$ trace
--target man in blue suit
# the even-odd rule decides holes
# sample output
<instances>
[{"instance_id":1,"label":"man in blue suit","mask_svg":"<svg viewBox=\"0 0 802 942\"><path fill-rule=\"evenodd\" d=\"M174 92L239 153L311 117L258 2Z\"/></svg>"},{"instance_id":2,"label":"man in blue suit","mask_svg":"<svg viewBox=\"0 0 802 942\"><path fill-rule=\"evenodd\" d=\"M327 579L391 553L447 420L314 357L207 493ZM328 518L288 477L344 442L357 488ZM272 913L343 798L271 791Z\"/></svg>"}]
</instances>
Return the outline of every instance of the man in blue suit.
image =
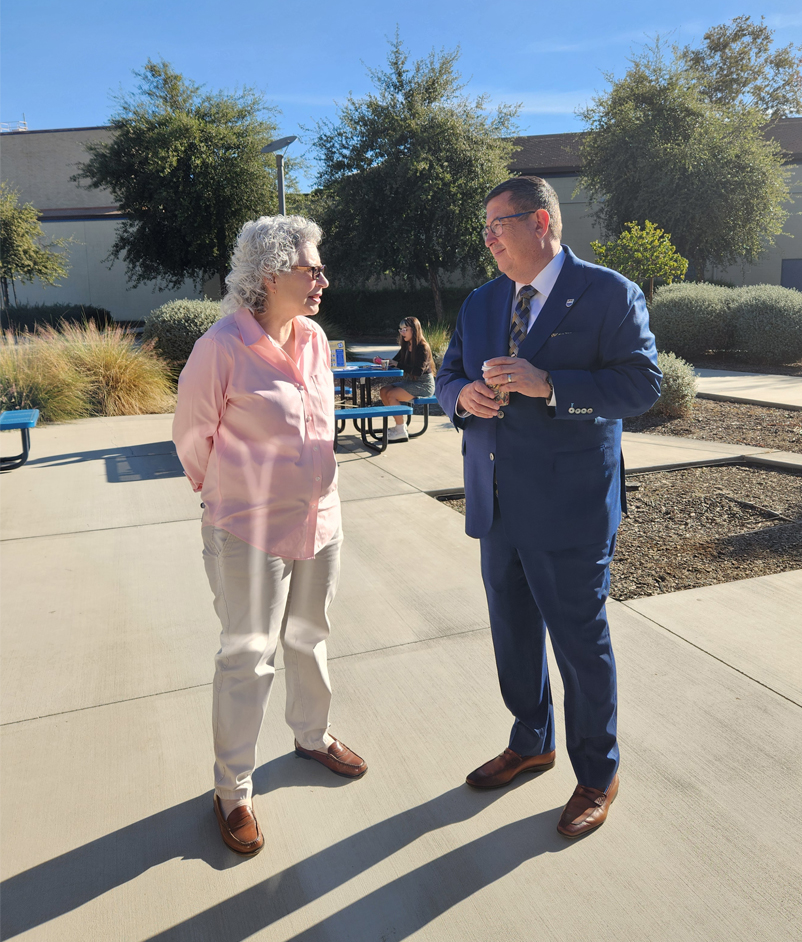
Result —
<instances>
[{"instance_id":1,"label":"man in blue suit","mask_svg":"<svg viewBox=\"0 0 802 942\"><path fill-rule=\"evenodd\" d=\"M478 788L504 787L522 772L541 772L555 765L555 729L545 645L547 628L565 689L566 747L579 784L560 817L559 832L575 838L603 824L618 789L617 704L615 666L605 611L611 558L625 500L621 445L622 417L643 414L658 398L661 378L643 294L638 287L614 271L581 261L561 241L559 200L549 184L537 177L518 177L500 184L486 197L485 241L503 274L472 292L464 304L437 380L437 400L463 433L467 533L481 540L481 564L503 701L515 717L508 749L467 776L467 783Z\"/></svg>"}]
</instances>

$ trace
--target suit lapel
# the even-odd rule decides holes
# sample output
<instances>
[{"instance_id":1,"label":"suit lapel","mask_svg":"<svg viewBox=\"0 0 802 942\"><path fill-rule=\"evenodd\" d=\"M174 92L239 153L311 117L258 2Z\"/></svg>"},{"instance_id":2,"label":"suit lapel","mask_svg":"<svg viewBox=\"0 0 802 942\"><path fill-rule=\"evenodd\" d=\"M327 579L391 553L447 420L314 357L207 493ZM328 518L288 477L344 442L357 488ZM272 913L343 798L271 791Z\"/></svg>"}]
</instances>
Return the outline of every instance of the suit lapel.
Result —
<instances>
[{"instance_id":1,"label":"suit lapel","mask_svg":"<svg viewBox=\"0 0 802 942\"><path fill-rule=\"evenodd\" d=\"M556 282L535 322L520 346L518 356L531 360L577 302L587 286L587 278L576 258L567 246L564 246L566 257Z\"/></svg>"}]
</instances>

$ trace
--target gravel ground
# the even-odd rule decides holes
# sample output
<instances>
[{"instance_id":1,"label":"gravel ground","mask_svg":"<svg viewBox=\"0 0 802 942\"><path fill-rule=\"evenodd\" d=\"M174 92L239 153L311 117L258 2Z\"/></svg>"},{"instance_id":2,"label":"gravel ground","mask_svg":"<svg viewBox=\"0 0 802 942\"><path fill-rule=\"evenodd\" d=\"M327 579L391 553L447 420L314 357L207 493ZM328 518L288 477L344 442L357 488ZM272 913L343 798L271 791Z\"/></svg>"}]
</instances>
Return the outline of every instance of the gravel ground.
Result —
<instances>
[{"instance_id":1,"label":"gravel ground","mask_svg":"<svg viewBox=\"0 0 802 942\"><path fill-rule=\"evenodd\" d=\"M802 475L780 470L737 466L716 466L627 476L629 510L619 530L617 548L611 568L611 596L620 601L802 568ZM464 515L464 498L443 501Z\"/></svg>"},{"instance_id":2,"label":"gravel ground","mask_svg":"<svg viewBox=\"0 0 802 942\"><path fill-rule=\"evenodd\" d=\"M641 432L753 446L788 452L802 453L802 411L780 409L754 405L696 398L691 416L679 418L668 418L649 414L624 420L623 427L626 432Z\"/></svg>"}]
</instances>

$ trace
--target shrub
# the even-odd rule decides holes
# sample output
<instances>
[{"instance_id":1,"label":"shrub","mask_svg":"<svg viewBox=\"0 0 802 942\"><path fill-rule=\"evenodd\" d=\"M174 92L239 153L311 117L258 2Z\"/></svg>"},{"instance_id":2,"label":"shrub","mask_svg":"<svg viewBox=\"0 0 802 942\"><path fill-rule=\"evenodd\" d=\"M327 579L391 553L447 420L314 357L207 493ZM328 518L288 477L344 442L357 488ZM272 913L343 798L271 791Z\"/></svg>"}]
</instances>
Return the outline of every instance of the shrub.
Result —
<instances>
[{"instance_id":1,"label":"shrub","mask_svg":"<svg viewBox=\"0 0 802 942\"><path fill-rule=\"evenodd\" d=\"M71 304L18 304L2 309L2 328L19 332L25 330L31 331L40 326L57 326L63 322L72 323L85 323L92 319L99 328L111 326L114 322L111 314L107 309L91 305Z\"/></svg>"},{"instance_id":2,"label":"shrub","mask_svg":"<svg viewBox=\"0 0 802 942\"><path fill-rule=\"evenodd\" d=\"M699 284L679 283L658 288L650 307L650 327L655 334L658 350L673 351L684 357L692 358L713 350L731 350L733 341L732 306L736 290L704 283Z\"/></svg>"},{"instance_id":3,"label":"shrub","mask_svg":"<svg viewBox=\"0 0 802 942\"><path fill-rule=\"evenodd\" d=\"M151 344L138 345L134 337L119 327L100 332L92 323L86 326L64 325L60 333L49 327L40 331L37 338L40 343L62 346L68 359L89 381L88 397L91 414L108 416L135 415L170 412L175 407L175 399L172 372L168 364L154 355Z\"/></svg>"},{"instance_id":4,"label":"shrub","mask_svg":"<svg viewBox=\"0 0 802 942\"><path fill-rule=\"evenodd\" d=\"M802 358L802 293L796 290L773 285L758 285L736 289L733 315L735 330L735 346L741 354L773 364L793 363Z\"/></svg>"},{"instance_id":5,"label":"shrub","mask_svg":"<svg viewBox=\"0 0 802 942\"><path fill-rule=\"evenodd\" d=\"M182 367L186 362L196 341L222 316L219 301L179 299L169 302L154 310L146 317L143 332L143 340L154 344L155 352L177 368Z\"/></svg>"},{"instance_id":6,"label":"shrub","mask_svg":"<svg viewBox=\"0 0 802 942\"><path fill-rule=\"evenodd\" d=\"M691 365L671 352L659 352L658 357L658 365L663 374L660 397L648 412L653 414L674 417L688 415L692 410L696 395L697 383L695 372Z\"/></svg>"},{"instance_id":7,"label":"shrub","mask_svg":"<svg viewBox=\"0 0 802 942\"><path fill-rule=\"evenodd\" d=\"M614 240L605 244L595 241L591 242L597 263L617 271L634 282L644 287L649 303L653 300L655 279L659 279L668 284L684 278L688 267L688 261L679 254L671 242L670 235L646 219L643 230L635 221L625 223L625 230Z\"/></svg>"},{"instance_id":8,"label":"shrub","mask_svg":"<svg viewBox=\"0 0 802 942\"><path fill-rule=\"evenodd\" d=\"M24 334L20 336L6 330L0 337L0 406L1 410L26 409L39 409L41 423L61 422L90 415L89 397L90 379L82 373L70 359L61 345L48 344L31 335Z\"/></svg>"}]
</instances>

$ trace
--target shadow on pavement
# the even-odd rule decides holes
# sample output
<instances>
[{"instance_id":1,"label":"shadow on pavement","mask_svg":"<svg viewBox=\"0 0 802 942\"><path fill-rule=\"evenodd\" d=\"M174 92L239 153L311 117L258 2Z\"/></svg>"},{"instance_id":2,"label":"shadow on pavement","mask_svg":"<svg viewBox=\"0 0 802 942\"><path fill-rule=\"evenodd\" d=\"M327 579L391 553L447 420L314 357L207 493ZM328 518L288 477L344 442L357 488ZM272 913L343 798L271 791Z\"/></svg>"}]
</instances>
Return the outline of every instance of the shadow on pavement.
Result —
<instances>
[{"instance_id":1,"label":"shadow on pavement","mask_svg":"<svg viewBox=\"0 0 802 942\"><path fill-rule=\"evenodd\" d=\"M126 483L135 481L152 480L183 476L183 469L177 457L174 444L170 441L149 444L69 453L50 456L27 461L29 467L51 467L65 466L100 460L106 463L106 475L108 483Z\"/></svg>"},{"instance_id":2,"label":"shadow on pavement","mask_svg":"<svg viewBox=\"0 0 802 942\"><path fill-rule=\"evenodd\" d=\"M71 911L173 858L203 860L210 868L221 871L250 862L234 855L223 846L212 810L212 795L210 791L123 828L5 880L1 885L0 937L7 940ZM463 784L433 799L370 826L234 896L152 937L156 940L213 939L217 942L242 940L349 881L428 833L474 817L519 785L489 794L475 793ZM328 938L382 938L385 929L392 927L392 939L402 939L461 901L539 854L561 850L568 846L555 831L558 808L510 824L435 859L371 893L296 937L308 940ZM289 787L359 787L359 783L329 776L288 754L259 767L254 778L255 793L262 794ZM342 919L348 928L345 937L333 925Z\"/></svg>"}]
</instances>

